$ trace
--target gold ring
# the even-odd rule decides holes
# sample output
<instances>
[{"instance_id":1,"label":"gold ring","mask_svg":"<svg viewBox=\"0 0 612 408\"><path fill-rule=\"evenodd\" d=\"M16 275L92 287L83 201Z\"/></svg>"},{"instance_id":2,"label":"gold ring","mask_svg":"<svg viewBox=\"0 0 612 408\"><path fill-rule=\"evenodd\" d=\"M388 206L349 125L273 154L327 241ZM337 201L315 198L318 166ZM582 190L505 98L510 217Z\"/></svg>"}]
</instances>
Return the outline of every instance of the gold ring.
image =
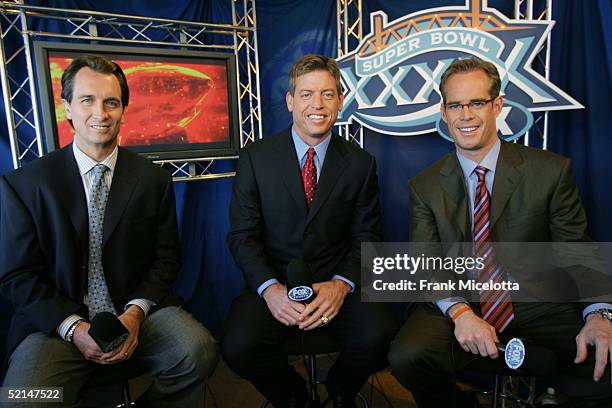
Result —
<instances>
[{"instance_id":1,"label":"gold ring","mask_svg":"<svg viewBox=\"0 0 612 408\"><path fill-rule=\"evenodd\" d=\"M327 325L329 322L329 318L327 316L323 315L324 316L321 316L320 320L322 325Z\"/></svg>"}]
</instances>

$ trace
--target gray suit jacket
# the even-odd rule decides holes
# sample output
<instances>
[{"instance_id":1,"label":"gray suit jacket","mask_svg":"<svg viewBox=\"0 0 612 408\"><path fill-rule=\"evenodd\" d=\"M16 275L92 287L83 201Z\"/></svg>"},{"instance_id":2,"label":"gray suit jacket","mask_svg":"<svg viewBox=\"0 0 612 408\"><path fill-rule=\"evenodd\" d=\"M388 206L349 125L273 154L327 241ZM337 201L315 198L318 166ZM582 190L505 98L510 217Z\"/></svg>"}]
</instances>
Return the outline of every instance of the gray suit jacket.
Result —
<instances>
[{"instance_id":1,"label":"gray suit jacket","mask_svg":"<svg viewBox=\"0 0 612 408\"><path fill-rule=\"evenodd\" d=\"M490 234L492 242L561 242L588 241L586 215L580 201L578 189L572 175L571 160L550 152L502 141L491 197ZM466 184L463 173L455 152L451 152L429 167L410 181L412 211L411 238L412 242L441 242L439 249L442 254L448 254L455 242L472 242L471 221ZM557 268L541 268L547 275L528 276L529 272L517 268L517 279L523 278L532 282L529 287L533 291L556 289L572 290L571 295L575 297L575 288L571 277L560 275ZM509 252L502 260L506 267L512 267L521 261L519 254L510 260ZM571 296L568 293L561 293L557 297Z\"/></svg>"}]
</instances>

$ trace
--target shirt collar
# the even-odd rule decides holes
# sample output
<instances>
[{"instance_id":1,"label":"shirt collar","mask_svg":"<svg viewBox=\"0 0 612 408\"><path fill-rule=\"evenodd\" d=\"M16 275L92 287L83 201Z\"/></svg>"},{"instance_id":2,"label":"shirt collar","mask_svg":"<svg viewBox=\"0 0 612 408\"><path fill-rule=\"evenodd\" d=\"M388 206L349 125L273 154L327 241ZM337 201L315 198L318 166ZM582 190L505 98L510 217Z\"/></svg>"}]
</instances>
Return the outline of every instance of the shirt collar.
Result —
<instances>
[{"instance_id":1,"label":"shirt collar","mask_svg":"<svg viewBox=\"0 0 612 408\"><path fill-rule=\"evenodd\" d=\"M469 159L456 151L456 154L463 172L466 181L474 171L478 165L485 167L491 174L495 174L496 166L498 160L501 144L501 142L498 137L495 143L479 164Z\"/></svg>"},{"instance_id":2,"label":"shirt collar","mask_svg":"<svg viewBox=\"0 0 612 408\"><path fill-rule=\"evenodd\" d=\"M299 162L303 158L308 150L311 146L307 145L304 141L300 138L295 130L294 126L292 126L291 131L292 137L296 152L298 160ZM326 135L322 142L315 146L312 146L315 150L316 154L321 164L324 162L325 156L331 140L331 130L327 136Z\"/></svg>"},{"instance_id":3,"label":"shirt collar","mask_svg":"<svg viewBox=\"0 0 612 408\"><path fill-rule=\"evenodd\" d=\"M72 145L73 149L73 153L79 169L80 174L83 175L87 174L90 170L98 164L103 164L110 169L111 172L113 172L115 167L118 155L118 149L117 145L113 150L103 161L98 163L87 155L77 146L76 142L73 142Z\"/></svg>"}]
</instances>

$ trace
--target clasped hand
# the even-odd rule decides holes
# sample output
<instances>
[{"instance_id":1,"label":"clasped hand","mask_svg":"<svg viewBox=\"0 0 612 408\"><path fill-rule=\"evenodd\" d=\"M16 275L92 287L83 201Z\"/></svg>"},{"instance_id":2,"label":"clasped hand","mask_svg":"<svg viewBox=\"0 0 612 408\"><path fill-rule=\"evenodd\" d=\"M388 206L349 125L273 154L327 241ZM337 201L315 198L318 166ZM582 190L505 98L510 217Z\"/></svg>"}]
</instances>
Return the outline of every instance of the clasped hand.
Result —
<instances>
[{"instance_id":1,"label":"clasped hand","mask_svg":"<svg viewBox=\"0 0 612 408\"><path fill-rule=\"evenodd\" d=\"M310 304L306 305L290 300L287 296L287 290L285 286L279 283L272 284L263 292L263 296L271 313L275 319L287 326L297 326L301 329L306 330L311 330L322 325L321 317L325 316L330 322L338 314L346 296L351 290L350 286L341 280L332 280L313 284L313 289L316 294L315 298Z\"/></svg>"},{"instance_id":2,"label":"clasped hand","mask_svg":"<svg viewBox=\"0 0 612 408\"><path fill-rule=\"evenodd\" d=\"M115 364L126 360L130 358L137 346L140 326L144 318L144 313L138 306L132 305L121 315L117 317L127 329L130 334L123 344L111 352L104 353L88 332L90 327L89 322L83 322L78 325L73 336L73 343L79 350L86 359L101 364Z\"/></svg>"}]
</instances>

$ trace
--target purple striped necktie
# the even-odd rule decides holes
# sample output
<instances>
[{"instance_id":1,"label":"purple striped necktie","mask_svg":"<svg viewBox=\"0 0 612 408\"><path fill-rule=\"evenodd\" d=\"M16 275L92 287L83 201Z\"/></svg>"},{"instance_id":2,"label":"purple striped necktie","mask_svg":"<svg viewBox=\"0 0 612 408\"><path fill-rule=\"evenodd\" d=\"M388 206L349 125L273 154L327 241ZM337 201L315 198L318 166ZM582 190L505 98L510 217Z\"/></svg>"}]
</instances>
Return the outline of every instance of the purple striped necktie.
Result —
<instances>
[{"instance_id":1,"label":"purple striped necktie","mask_svg":"<svg viewBox=\"0 0 612 408\"><path fill-rule=\"evenodd\" d=\"M496 259L495 252L490 239L490 195L486 187L485 176L488 169L478 165L475 170L478 180L474 201L473 236L476 249L476 256L484 258L484 266L478 273L479 282L501 283L506 280L506 273ZM480 305L483 319L494 327L500 333L504 331L514 318L512 301L508 290L484 290L480 292Z\"/></svg>"}]
</instances>

